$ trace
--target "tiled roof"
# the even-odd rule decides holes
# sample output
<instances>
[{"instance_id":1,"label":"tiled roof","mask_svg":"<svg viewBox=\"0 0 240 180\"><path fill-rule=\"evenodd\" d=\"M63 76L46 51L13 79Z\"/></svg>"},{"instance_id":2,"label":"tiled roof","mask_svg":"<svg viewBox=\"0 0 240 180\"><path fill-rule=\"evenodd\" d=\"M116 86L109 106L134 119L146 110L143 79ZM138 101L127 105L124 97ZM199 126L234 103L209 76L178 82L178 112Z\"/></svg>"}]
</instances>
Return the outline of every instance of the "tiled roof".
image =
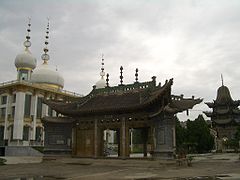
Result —
<instances>
[{"instance_id":1,"label":"tiled roof","mask_svg":"<svg viewBox=\"0 0 240 180\"><path fill-rule=\"evenodd\" d=\"M115 111L120 112L132 111L143 108L152 103L157 99L161 97L166 93L170 94L171 87L173 80L171 79L170 81L166 82L164 86L161 87L157 85L155 89L150 88L138 89L131 90L124 92L106 93L94 95L93 96L91 92L89 95L82 98L75 102L66 104L65 102L47 101L45 99L45 103L58 112L64 115L70 115L74 116L74 115L94 113Z\"/></svg>"}]
</instances>

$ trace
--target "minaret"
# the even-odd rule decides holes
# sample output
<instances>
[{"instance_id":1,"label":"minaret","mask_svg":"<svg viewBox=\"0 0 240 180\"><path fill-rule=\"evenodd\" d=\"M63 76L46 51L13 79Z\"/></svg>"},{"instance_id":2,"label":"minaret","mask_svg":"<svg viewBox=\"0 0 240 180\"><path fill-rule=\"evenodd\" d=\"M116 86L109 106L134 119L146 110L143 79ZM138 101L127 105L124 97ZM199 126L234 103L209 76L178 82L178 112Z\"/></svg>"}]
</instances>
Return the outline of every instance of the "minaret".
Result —
<instances>
[{"instance_id":1,"label":"minaret","mask_svg":"<svg viewBox=\"0 0 240 180\"><path fill-rule=\"evenodd\" d=\"M102 55L101 70L100 74L101 78L100 79L96 84L96 89L104 88L108 85L106 85L105 77L104 66L104 62L103 53Z\"/></svg>"},{"instance_id":2,"label":"minaret","mask_svg":"<svg viewBox=\"0 0 240 180\"><path fill-rule=\"evenodd\" d=\"M28 81L31 79L31 75L34 68L35 69L37 62L36 64L36 60L32 55L29 49L29 48L31 45L30 39L30 35L31 29L30 30L31 24L31 20L29 17L28 22L28 26L27 31L26 40L23 44L25 47L25 49L23 53L17 55L15 59L15 65L17 69L17 80L24 81Z\"/></svg>"},{"instance_id":3,"label":"minaret","mask_svg":"<svg viewBox=\"0 0 240 180\"><path fill-rule=\"evenodd\" d=\"M31 82L40 84L44 86L47 86L48 88L61 89L64 87L64 79L58 71L57 68L50 68L52 67L48 65L48 60L49 62L50 57L48 53L49 51L48 47L49 41L49 19L48 19L45 38L44 44L43 53L41 56L42 61L43 59L43 63L35 69L32 75L32 77Z\"/></svg>"}]
</instances>

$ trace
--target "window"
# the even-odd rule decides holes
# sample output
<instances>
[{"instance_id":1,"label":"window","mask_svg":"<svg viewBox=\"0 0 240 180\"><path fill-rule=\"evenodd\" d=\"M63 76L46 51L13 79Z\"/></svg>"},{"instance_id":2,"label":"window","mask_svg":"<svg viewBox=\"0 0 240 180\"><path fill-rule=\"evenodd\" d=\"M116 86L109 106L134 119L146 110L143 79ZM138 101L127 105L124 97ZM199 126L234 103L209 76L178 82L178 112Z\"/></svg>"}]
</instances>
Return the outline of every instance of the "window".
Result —
<instances>
[{"instance_id":1,"label":"window","mask_svg":"<svg viewBox=\"0 0 240 180\"><path fill-rule=\"evenodd\" d=\"M6 108L1 108L0 113L1 113L0 117L3 118L5 118L6 110Z\"/></svg>"},{"instance_id":2,"label":"window","mask_svg":"<svg viewBox=\"0 0 240 180\"><path fill-rule=\"evenodd\" d=\"M16 101L16 95L15 93L12 97L12 103L15 103Z\"/></svg>"},{"instance_id":3,"label":"window","mask_svg":"<svg viewBox=\"0 0 240 180\"><path fill-rule=\"evenodd\" d=\"M15 106L13 106L12 109L12 113L11 114L12 118L14 118L15 112Z\"/></svg>"},{"instance_id":4,"label":"window","mask_svg":"<svg viewBox=\"0 0 240 180\"><path fill-rule=\"evenodd\" d=\"M30 117L31 103L31 95L27 94L25 96L25 101L24 116L26 117Z\"/></svg>"},{"instance_id":5,"label":"window","mask_svg":"<svg viewBox=\"0 0 240 180\"><path fill-rule=\"evenodd\" d=\"M11 125L10 127L9 125L10 136L10 140L13 140L13 125Z\"/></svg>"},{"instance_id":6,"label":"window","mask_svg":"<svg viewBox=\"0 0 240 180\"><path fill-rule=\"evenodd\" d=\"M38 96L37 105L37 118L41 118L42 114L42 103L43 99L39 97Z\"/></svg>"},{"instance_id":7,"label":"window","mask_svg":"<svg viewBox=\"0 0 240 180\"><path fill-rule=\"evenodd\" d=\"M0 126L0 146L4 146L4 126Z\"/></svg>"},{"instance_id":8,"label":"window","mask_svg":"<svg viewBox=\"0 0 240 180\"><path fill-rule=\"evenodd\" d=\"M52 117L53 115L53 111L49 106L48 108L48 116Z\"/></svg>"},{"instance_id":9,"label":"window","mask_svg":"<svg viewBox=\"0 0 240 180\"><path fill-rule=\"evenodd\" d=\"M0 140L3 140L4 138L4 126L0 126Z\"/></svg>"},{"instance_id":10,"label":"window","mask_svg":"<svg viewBox=\"0 0 240 180\"><path fill-rule=\"evenodd\" d=\"M3 105L7 103L7 96L1 96L1 104Z\"/></svg>"},{"instance_id":11,"label":"window","mask_svg":"<svg viewBox=\"0 0 240 180\"><path fill-rule=\"evenodd\" d=\"M28 71L26 70L21 70L19 74L19 79L22 80L28 80Z\"/></svg>"},{"instance_id":12,"label":"window","mask_svg":"<svg viewBox=\"0 0 240 180\"><path fill-rule=\"evenodd\" d=\"M23 141L28 141L29 137L29 127L28 126L24 126L23 131Z\"/></svg>"},{"instance_id":13,"label":"window","mask_svg":"<svg viewBox=\"0 0 240 180\"><path fill-rule=\"evenodd\" d=\"M42 128L41 127L37 127L36 130L35 139L37 142L41 142L42 130Z\"/></svg>"}]
</instances>

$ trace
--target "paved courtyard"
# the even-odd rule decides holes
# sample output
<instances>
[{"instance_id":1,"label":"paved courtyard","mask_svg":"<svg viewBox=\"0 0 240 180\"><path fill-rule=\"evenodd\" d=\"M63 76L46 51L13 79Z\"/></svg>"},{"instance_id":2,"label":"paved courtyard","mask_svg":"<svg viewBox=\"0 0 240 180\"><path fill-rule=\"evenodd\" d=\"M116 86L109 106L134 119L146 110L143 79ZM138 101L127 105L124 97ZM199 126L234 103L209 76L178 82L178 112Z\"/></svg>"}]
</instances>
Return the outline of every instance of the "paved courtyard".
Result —
<instances>
[{"instance_id":1,"label":"paved courtyard","mask_svg":"<svg viewBox=\"0 0 240 180\"><path fill-rule=\"evenodd\" d=\"M208 154L195 156L191 168L184 164L180 167L175 160L166 160L134 159L123 160L117 159L87 159L63 157L49 157L45 158L37 157L6 157L7 161L7 165L0 166L0 179L13 180L38 180L47 179L45 180L58 179L96 179L100 180L109 179L115 180L126 179L130 180L145 179L150 179L154 180L161 179L190 179L193 177L200 179L208 179L205 177L212 177L210 179L236 179L240 180L240 165L239 154L231 153L225 154Z\"/></svg>"}]
</instances>

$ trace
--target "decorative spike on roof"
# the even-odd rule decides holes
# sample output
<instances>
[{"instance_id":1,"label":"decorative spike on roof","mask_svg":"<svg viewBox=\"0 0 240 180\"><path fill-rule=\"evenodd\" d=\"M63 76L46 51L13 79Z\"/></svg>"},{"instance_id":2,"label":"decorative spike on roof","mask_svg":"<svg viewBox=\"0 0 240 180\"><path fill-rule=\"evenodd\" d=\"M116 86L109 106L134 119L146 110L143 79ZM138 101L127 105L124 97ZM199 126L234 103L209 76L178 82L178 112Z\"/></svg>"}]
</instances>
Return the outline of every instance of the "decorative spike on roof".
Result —
<instances>
[{"instance_id":1,"label":"decorative spike on roof","mask_svg":"<svg viewBox=\"0 0 240 180\"><path fill-rule=\"evenodd\" d=\"M138 68L136 68L135 79L137 83L138 81Z\"/></svg>"},{"instance_id":2,"label":"decorative spike on roof","mask_svg":"<svg viewBox=\"0 0 240 180\"><path fill-rule=\"evenodd\" d=\"M224 84L223 81L224 83L223 79L223 75L221 73L221 76L222 86L224 86Z\"/></svg>"},{"instance_id":3,"label":"decorative spike on roof","mask_svg":"<svg viewBox=\"0 0 240 180\"><path fill-rule=\"evenodd\" d=\"M108 88L109 86L109 74L107 72L106 78L107 76L106 80L106 84Z\"/></svg>"},{"instance_id":4,"label":"decorative spike on roof","mask_svg":"<svg viewBox=\"0 0 240 180\"><path fill-rule=\"evenodd\" d=\"M30 30L31 24L31 19L29 16L28 21L28 26L27 30L26 41L25 40L24 45L26 48L27 49L31 46L30 37L31 28Z\"/></svg>"},{"instance_id":5,"label":"decorative spike on roof","mask_svg":"<svg viewBox=\"0 0 240 180\"><path fill-rule=\"evenodd\" d=\"M49 38L49 27L50 23L49 22L49 18L47 18L48 21L46 30L45 43L44 41L45 47L43 49L44 53L41 57L45 64L47 64L47 62L50 58L49 53L48 55L49 49L48 50Z\"/></svg>"},{"instance_id":6,"label":"decorative spike on roof","mask_svg":"<svg viewBox=\"0 0 240 180\"><path fill-rule=\"evenodd\" d=\"M100 75L102 79L105 75L104 68L104 54L102 54L102 59L101 66L101 70Z\"/></svg>"},{"instance_id":7,"label":"decorative spike on roof","mask_svg":"<svg viewBox=\"0 0 240 180\"><path fill-rule=\"evenodd\" d=\"M124 84L123 83L123 67L121 65L120 70L120 85Z\"/></svg>"}]
</instances>

